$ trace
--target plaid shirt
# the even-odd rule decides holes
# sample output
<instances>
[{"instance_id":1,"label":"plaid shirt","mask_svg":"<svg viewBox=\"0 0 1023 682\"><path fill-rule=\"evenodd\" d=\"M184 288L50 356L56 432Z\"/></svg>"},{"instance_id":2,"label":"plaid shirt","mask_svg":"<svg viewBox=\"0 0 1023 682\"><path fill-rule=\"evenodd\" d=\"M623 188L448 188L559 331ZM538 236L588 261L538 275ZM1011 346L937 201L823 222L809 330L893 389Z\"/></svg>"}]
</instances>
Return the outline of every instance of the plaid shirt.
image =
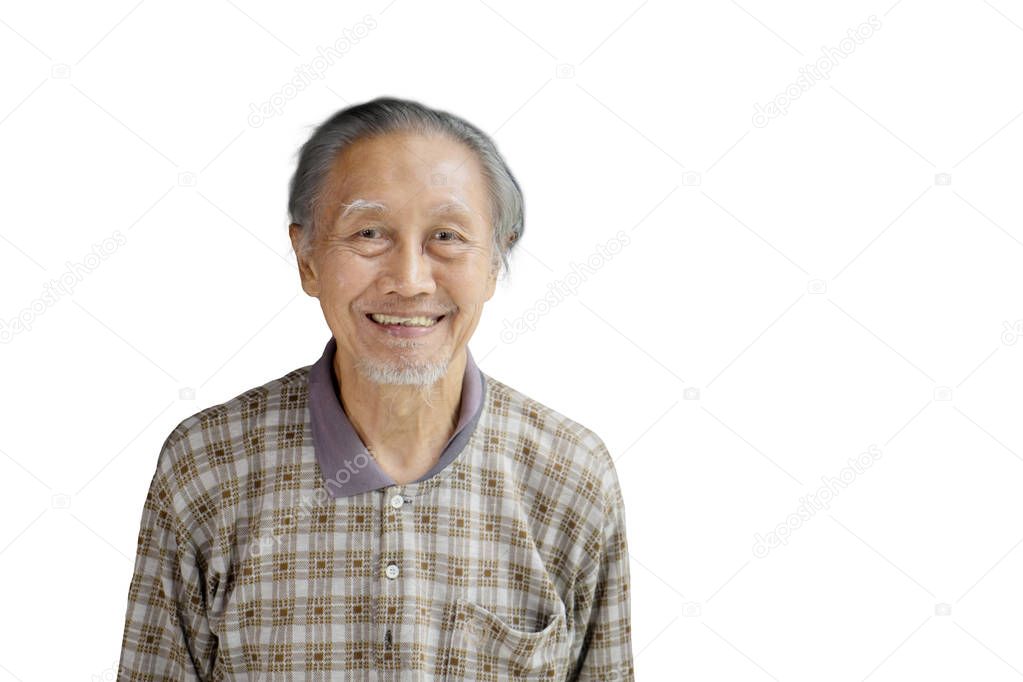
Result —
<instances>
[{"instance_id":1,"label":"plaid shirt","mask_svg":"<svg viewBox=\"0 0 1023 682\"><path fill-rule=\"evenodd\" d=\"M336 344L331 338L320 360L187 418L165 440L144 506L117 676L118 681L275 680L633 680L628 559L623 501L613 463L604 443L590 430L479 371L468 349L459 423L435 467L417 481L399 486L378 467L352 427L340 403L332 365Z\"/></svg>"}]
</instances>

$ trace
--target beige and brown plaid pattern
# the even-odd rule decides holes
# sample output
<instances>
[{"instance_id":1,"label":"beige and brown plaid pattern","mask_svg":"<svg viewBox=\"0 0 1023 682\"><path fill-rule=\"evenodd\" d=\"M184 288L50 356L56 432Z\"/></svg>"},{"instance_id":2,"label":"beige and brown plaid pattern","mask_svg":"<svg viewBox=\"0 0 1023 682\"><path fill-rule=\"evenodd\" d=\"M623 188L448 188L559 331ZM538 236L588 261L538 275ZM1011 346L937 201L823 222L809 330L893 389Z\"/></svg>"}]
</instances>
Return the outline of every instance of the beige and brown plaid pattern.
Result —
<instances>
[{"instance_id":1,"label":"beige and brown plaid pattern","mask_svg":"<svg viewBox=\"0 0 1023 682\"><path fill-rule=\"evenodd\" d=\"M214 680L633 680L628 559L623 501L613 463L603 442L592 431L485 374L484 410L463 451L431 478L334 499L326 493L309 426L308 365L183 420L166 438L143 510L117 680L134 682Z\"/></svg>"}]
</instances>

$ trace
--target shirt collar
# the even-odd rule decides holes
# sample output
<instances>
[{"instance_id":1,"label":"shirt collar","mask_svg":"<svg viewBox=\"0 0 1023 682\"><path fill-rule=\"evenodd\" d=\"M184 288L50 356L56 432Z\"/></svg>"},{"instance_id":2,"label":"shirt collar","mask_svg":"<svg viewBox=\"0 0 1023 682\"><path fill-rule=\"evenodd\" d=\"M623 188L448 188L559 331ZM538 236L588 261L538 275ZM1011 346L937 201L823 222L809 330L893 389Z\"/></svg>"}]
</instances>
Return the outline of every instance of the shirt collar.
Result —
<instances>
[{"instance_id":1,"label":"shirt collar","mask_svg":"<svg viewBox=\"0 0 1023 682\"><path fill-rule=\"evenodd\" d=\"M398 484L378 466L352 425L340 402L339 386L333 370L333 362L336 351L336 340L332 337L328 342L319 360L310 369L308 389L308 401L315 452L327 491L333 497L346 497ZM467 346L466 365L462 384L459 422L435 466L416 482L429 478L445 468L461 452L473 431L482 411L485 381Z\"/></svg>"}]
</instances>

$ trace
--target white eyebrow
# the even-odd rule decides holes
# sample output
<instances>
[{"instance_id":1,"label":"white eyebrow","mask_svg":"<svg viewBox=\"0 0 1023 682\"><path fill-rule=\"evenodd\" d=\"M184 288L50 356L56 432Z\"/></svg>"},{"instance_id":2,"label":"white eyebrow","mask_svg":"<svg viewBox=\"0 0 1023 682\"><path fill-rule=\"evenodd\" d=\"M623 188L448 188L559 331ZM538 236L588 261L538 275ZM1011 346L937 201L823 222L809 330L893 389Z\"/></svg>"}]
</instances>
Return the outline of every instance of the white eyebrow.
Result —
<instances>
[{"instance_id":1,"label":"white eyebrow","mask_svg":"<svg viewBox=\"0 0 1023 682\"><path fill-rule=\"evenodd\" d=\"M343 220L353 214L358 212L367 211L377 211L387 213L389 210L386 205L379 201L357 198L343 205L345 207L338 219ZM465 203L456 197L452 197L450 201L435 207L431 210L431 214L440 214L448 212L463 212L470 215L474 213Z\"/></svg>"},{"instance_id":2,"label":"white eyebrow","mask_svg":"<svg viewBox=\"0 0 1023 682\"><path fill-rule=\"evenodd\" d=\"M453 197L451 201L437 206L430 212L434 214L439 214L447 212L463 212L471 215L473 212L466 204L457 198Z\"/></svg>"},{"instance_id":3,"label":"white eyebrow","mask_svg":"<svg viewBox=\"0 0 1023 682\"><path fill-rule=\"evenodd\" d=\"M353 213L361 211L374 211L387 212L388 210L384 204L378 201L357 198L347 204L343 204L345 207L338 220L343 220Z\"/></svg>"}]
</instances>

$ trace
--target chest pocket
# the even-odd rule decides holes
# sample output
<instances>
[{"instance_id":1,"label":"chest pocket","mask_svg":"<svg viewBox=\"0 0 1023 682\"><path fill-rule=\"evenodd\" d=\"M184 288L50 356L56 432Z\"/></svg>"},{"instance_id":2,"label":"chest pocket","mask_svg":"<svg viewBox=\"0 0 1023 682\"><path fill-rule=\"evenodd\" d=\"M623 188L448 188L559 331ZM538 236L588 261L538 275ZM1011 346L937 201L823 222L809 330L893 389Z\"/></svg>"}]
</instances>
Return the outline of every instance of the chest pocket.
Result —
<instances>
[{"instance_id":1,"label":"chest pocket","mask_svg":"<svg viewBox=\"0 0 1023 682\"><path fill-rule=\"evenodd\" d=\"M569 642L564 606L548 616L544 628L535 632L515 629L486 608L465 599L457 599L455 617L445 679L450 681L477 680L481 682L513 679L544 680L562 679L567 675Z\"/></svg>"}]
</instances>

